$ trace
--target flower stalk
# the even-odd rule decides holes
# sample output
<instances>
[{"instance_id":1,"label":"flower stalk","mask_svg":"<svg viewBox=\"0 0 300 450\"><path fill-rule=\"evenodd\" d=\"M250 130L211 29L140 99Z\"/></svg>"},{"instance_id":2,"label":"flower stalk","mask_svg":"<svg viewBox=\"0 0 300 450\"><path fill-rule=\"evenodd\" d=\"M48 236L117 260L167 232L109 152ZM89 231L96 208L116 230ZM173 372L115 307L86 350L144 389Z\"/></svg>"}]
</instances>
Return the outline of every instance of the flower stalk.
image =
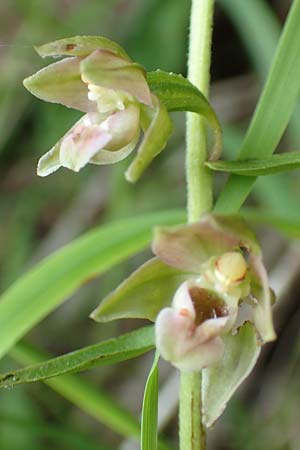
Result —
<instances>
[{"instance_id":1,"label":"flower stalk","mask_svg":"<svg viewBox=\"0 0 300 450\"><path fill-rule=\"evenodd\" d=\"M206 133L204 120L194 113L187 113L186 162L188 222L193 222L199 219L201 215L212 209L212 180L210 170L204 166L207 155ZM190 23L190 33L188 67L188 78L204 95L208 96L209 90L211 53L212 27L214 0L192 0ZM197 373L181 372L179 418L180 450L205 450L206 444L205 430L202 424L201 415L201 375Z\"/></svg>"}]
</instances>

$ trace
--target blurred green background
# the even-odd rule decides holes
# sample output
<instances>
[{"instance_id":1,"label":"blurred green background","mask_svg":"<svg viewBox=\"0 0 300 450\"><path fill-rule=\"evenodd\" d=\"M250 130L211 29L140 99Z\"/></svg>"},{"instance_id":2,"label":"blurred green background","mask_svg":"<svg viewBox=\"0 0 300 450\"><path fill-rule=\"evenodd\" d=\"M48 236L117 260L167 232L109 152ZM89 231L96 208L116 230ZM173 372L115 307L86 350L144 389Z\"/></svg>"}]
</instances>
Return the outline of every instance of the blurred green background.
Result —
<instances>
[{"instance_id":1,"label":"blurred green background","mask_svg":"<svg viewBox=\"0 0 300 450\"><path fill-rule=\"evenodd\" d=\"M190 0L2 0L0 7L0 159L0 286L2 291L30 267L53 251L95 225L145 212L185 206L184 143L184 114L174 113L175 131L165 151L151 166L136 186L127 185L123 175L129 160L111 168L90 165L78 174L63 169L46 179L36 177L37 159L50 148L78 117L78 113L58 105L44 103L32 97L22 86L22 79L47 63L34 54L33 46L67 36L99 34L120 42L133 59L144 65L147 70L161 69L186 74ZM299 450L300 435L299 326L300 313L298 300L300 253L297 239L300 235L300 182L299 171L286 175L263 177L257 183L243 214L257 227L265 253L265 258L279 297L275 311L279 340L265 350L254 373L235 397L225 415L218 423L210 437L210 448L224 450ZM211 100L221 120L224 131L224 152L227 157L235 157L264 81L290 4L289 0L219 0L216 10L212 62L212 81ZM0 450L97 449L135 448L133 443L123 443L124 439L92 419L42 384L0 392ZM136 327L136 322L123 322L101 325L92 322L87 316L102 297L149 255L145 253L134 258L86 286L30 333L27 339L36 346L54 354L60 354ZM143 387L151 358L146 357L116 366L102 368L82 375L105 391L138 417L141 407ZM298 150L300 142L299 110L293 118L281 145L282 150ZM177 429L176 408L171 409L167 396L161 403L168 412L164 433L175 442ZM162 381L166 387L171 386L172 369L163 363ZM0 364L1 371L15 367L15 362L7 356ZM216 196L225 179L224 175L216 177Z\"/></svg>"}]
</instances>

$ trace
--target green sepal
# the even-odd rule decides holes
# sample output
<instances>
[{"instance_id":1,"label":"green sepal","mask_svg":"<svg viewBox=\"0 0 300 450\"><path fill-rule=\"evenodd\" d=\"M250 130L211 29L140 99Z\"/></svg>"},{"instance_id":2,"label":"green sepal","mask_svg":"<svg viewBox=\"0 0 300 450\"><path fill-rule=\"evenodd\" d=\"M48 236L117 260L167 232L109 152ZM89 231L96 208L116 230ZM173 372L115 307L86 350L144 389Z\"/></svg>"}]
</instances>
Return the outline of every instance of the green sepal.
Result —
<instances>
[{"instance_id":1,"label":"green sepal","mask_svg":"<svg viewBox=\"0 0 300 450\"><path fill-rule=\"evenodd\" d=\"M93 52L94 50L99 49L107 50L112 52L119 56L123 57L130 61L129 57L123 48L115 42L101 36L76 36L58 40L39 46L35 46L35 49L40 56L44 58L45 57L71 56L86 56Z\"/></svg>"},{"instance_id":2,"label":"green sepal","mask_svg":"<svg viewBox=\"0 0 300 450\"><path fill-rule=\"evenodd\" d=\"M247 378L256 363L260 353L261 345L257 336L255 328L250 322L245 322L239 329L236 335L228 334L223 337L225 348L223 357L217 365L203 370L202 375L202 396L203 422L206 427L212 426L217 419L221 416L228 402L242 382Z\"/></svg>"},{"instance_id":3,"label":"green sepal","mask_svg":"<svg viewBox=\"0 0 300 450\"><path fill-rule=\"evenodd\" d=\"M61 141L60 139L47 153L40 158L38 163L37 172L38 176L44 177L50 175L61 167L60 157L60 153Z\"/></svg>"},{"instance_id":4,"label":"green sepal","mask_svg":"<svg viewBox=\"0 0 300 450\"><path fill-rule=\"evenodd\" d=\"M134 272L100 303L97 309L93 311L90 317L99 322L104 322L117 319L126 318L142 318L154 321L157 315L162 308L170 305L174 294L179 285L191 276L189 273L178 270L168 266L156 258L153 258L145 263Z\"/></svg>"},{"instance_id":5,"label":"green sepal","mask_svg":"<svg viewBox=\"0 0 300 450\"><path fill-rule=\"evenodd\" d=\"M165 105L168 111L188 111L198 113L206 119L212 130L214 138L214 145L210 152L210 160L217 160L220 155L222 147L222 131L220 123L215 112L206 98L197 87L193 85L190 81L180 75L157 70L147 74L147 80L151 90Z\"/></svg>"},{"instance_id":6,"label":"green sepal","mask_svg":"<svg viewBox=\"0 0 300 450\"><path fill-rule=\"evenodd\" d=\"M165 105L159 101L156 97L153 96L153 103L155 107L150 124L146 130L144 137L137 151L137 155L127 170L125 174L126 179L130 182L136 182L155 157L164 149L173 130L173 125ZM147 112L152 111L149 107ZM147 123L145 119L142 122Z\"/></svg>"},{"instance_id":7,"label":"green sepal","mask_svg":"<svg viewBox=\"0 0 300 450\"><path fill-rule=\"evenodd\" d=\"M93 112L97 111L96 104L88 99L88 88L86 84L82 82L80 71L80 60L74 57L70 57L49 65L43 68L34 74L26 78L23 82L25 88L33 95L42 100L49 102L62 104L68 107L76 109L85 112Z\"/></svg>"},{"instance_id":8,"label":"green sepal","mask_svg":"<svg viewBox=\"0 0 300 450\"><path fill-rule=\"evenodd\" d=\"M179 269L188 271L194 273L201 273L203 264L211 258L236 249L243 248L254 254L259 255L261 254L260 248L254 235L242 217L238 215L227 215L206 214L197 222L191 224L168 227L156 227L152 247L154 254L167 264Z\"/></svg>"}]
</instances>

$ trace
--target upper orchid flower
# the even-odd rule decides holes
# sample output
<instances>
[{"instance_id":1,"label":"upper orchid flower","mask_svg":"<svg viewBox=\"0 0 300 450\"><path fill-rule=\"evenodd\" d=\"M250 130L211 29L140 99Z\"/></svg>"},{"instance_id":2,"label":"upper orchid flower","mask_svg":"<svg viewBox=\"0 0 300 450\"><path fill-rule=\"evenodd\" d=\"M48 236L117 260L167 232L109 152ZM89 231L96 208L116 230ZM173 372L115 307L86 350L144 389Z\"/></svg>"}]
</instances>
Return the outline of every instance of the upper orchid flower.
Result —
<instances>
[{"instance_id":1,"label":"upper orchid flower","mask_svg":"<svg viewBox=\"0 0 300 450\"><path fill-rule=\"evenodd\" d=\"M252 320L263 343L275 339L271 314L271 294L268 285L266 272L262 263L260 249L254 237L240 218L225 218L209 215L197 223L178 227L158 229L154 237L153 251L163 262L177 269L185 271L187 280L176 290L171 306L161 310L156 320L156 342L162 356L182 370L200 370L211 365L219 360L223 353L224 347L222 336L232 329L236 322L241 302L245 301L252 306Z\"/></svg>"},{"instance_id":2,"label":"upper orchid flower","mask_svg":"<svg viewBox=\"0 0 300 450\"><path fill-rule=\"evenodd\" d=\"M165 106L150 92L144 69L139 65L133 62L119 45L104 37L74 37L60 40L35 48L42 57L67 55L68 57L46 67L24 80L25 87L33 94L42 100L62 104L86 113L47 154L40 159L38 166L38 175L47 176L63 166L77 172L88 163L99 164L111 164L122 160L132 152L138 142L141 128L145 134L138 150L138 154L126 173L128 181L136 181L153 158L164 148L172 130L172 124Z\"/></svg>"}]
</instances>

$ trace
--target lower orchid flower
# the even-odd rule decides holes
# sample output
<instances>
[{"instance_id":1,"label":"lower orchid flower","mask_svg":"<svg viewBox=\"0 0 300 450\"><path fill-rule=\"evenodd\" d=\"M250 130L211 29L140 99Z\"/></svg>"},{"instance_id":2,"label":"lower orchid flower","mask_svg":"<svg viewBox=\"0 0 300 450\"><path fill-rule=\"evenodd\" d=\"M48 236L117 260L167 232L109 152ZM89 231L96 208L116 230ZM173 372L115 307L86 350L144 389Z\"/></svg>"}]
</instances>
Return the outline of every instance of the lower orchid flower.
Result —
<instances>
[{"instance_id":1,"label":"lower orchid flower","mask_svg":"<svg viewBox=\"0 0 300 450\"><path fill-rule=\"evenodd\" d=\"M174 296L171 308L165 308L158 315L156 322L156 343L161 355L182 370L196 371L212 365L221 359L224 349L222 336L232 330L236 322L241 304L244 300L252 305L252 319L263 343L275 339L270 311L271 303L271 294L267 284L266 272L262 263L259 247L253 236L240 219L236 218L230 227L230 222L217 216L206 216L200 222L185 226L162 229L158 229L155 235L153 246L154 253L164 262L178 269L193 272L186 281L179 287Z\"/></svg>"},{"instance_id":2,"label":"lower orchid flower","mask_svg":"<svg viewBox=\"0 0 300 450\"><path fill-rule=\"evenodd\" d=\"M101 322L123 318L145 318L155 322L155 340L157 349L162 357L181 371L192 372L202 371L202 390L203 398L202 407L206 426L211 426L222 413L228 401L241 383L251 372L259 356L262 345L275 339L272 317L272 292L269 287L267 274L263 264L261 250L255 237L242 218L237 215L228 216L207 214L197 222L191 224L169 227L160 227L155 230L152 249L156 257L151 259L139 268L102 301L90 317Z\"/></svg>"},{"instance_id":3,"label":"lower orchid flower","mask_svg":"<svg viewBox=\"0 0 300 450\"><path fill-rule=\"evenodd\" d=\"M155 321L156 345L162 356L180 369L195 371L212 365L221 359L225 348L223 339L229 334L234 333L241 318L241 312L246 305L250 311L248 318L253 324L261 343L275 340L271 311L272 295L269 287L266 271L263 265L261 251L255 237L240 216L223 216L209 214L205 216L198 222L186 225L171 227L162 227L155 230L152 249L156 257L143 265L102 302L92 315L98 321L121 317L145 317Z\"/></svg>"}]
</instances>

